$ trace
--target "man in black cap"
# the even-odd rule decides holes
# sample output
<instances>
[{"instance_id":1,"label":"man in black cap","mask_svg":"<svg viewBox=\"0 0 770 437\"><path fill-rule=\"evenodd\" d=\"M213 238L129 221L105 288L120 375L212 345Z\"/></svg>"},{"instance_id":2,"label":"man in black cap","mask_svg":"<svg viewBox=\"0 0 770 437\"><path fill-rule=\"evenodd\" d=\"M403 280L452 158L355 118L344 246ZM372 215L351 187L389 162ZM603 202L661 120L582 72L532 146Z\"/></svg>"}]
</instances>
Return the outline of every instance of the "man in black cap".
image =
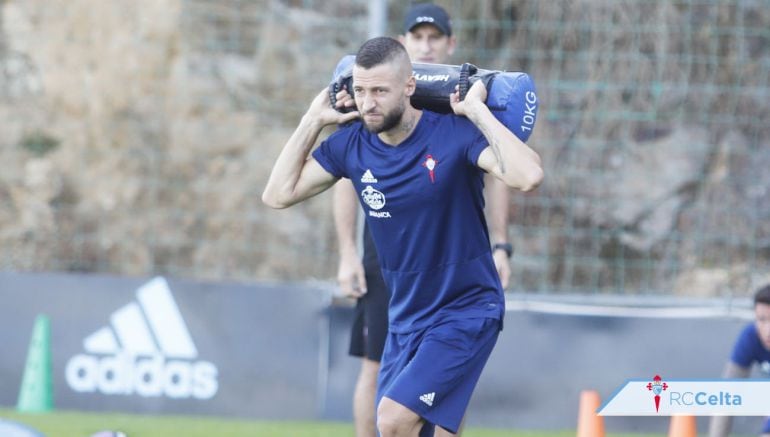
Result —
<instances>
[{"instance_id":1,"label":"man in black cap","mask_svg":"<svg viewBox=\"0 0 770 437\"><path fill-rule=\"evenodd\" d=\"M453 54L456 44L456 39L452 34L451 21L447 12L440 6L430 3L422 3L414 6L407 12L404 22L404 33L399 39L408 51L412 62L429 63L444 63Z\"/></svg>"},{"instance_id":2,"label":"man in black cap","mask_svg":"<svg viewBox=\"0 0 770 437\"><path fill-rule=\"evenodd\" d=\"M349 354L363 358L353 397L353 412L357 437L375 437L375 400L378 372L388 330L388 311L389 293L382 276L379 260L370 233L365 225L363 235L363 261L359 254L355 234L357 213L359 209L357 195L349 180L341 180L335 185L333 209L340 253L338 280L343 294L357 299L356 312L352 328ZM420 3L412 6L405 15L402 34L398 38L406 49L412 62L445 64L456 48L456 39L452 32L450 15L442 7L432 3ZM507 238L509 195L508 189L504 183L493 177L485 177L485 195L488 207L488 221L490 228L490 236L494 244L493 259L503 287L507 288L510 277L509 259L512 253L512 247ZM449 435L445 430L438 428L436 436Z\"/></svg>"}]
</instances>

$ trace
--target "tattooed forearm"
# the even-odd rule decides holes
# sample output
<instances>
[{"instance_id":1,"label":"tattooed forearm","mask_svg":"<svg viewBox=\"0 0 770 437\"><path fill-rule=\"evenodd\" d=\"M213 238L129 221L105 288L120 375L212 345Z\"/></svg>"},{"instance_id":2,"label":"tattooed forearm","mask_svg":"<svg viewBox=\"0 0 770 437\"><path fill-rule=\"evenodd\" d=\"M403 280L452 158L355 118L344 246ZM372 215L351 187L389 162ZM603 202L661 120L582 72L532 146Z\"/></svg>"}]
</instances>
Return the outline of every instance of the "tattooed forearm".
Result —
<instances>
[{"instance_id":1,"label":"tattooed forearm","mask_svg":"<svg viewBox=\"0 0 770 437\"><path fill-rule=\"evenodd\" d=\"M493 140L490 145L492 148L498 162L501 174L505 174L506 172L505 166L504 163L498 142L497 140Z\"/></svg>"},{"instance_id":2,"label":"tattooed forearm","mask_svg":"<svg viewBox=\"0 0 770 437\"><path fill-rule=\"evenodd\" d=\"M499 166L501 175L506 173L505 166L500 147L498 139L494 136L489 127L482 125L478 126L482 133L488 140Z\"/></svg>"}]
</instances>

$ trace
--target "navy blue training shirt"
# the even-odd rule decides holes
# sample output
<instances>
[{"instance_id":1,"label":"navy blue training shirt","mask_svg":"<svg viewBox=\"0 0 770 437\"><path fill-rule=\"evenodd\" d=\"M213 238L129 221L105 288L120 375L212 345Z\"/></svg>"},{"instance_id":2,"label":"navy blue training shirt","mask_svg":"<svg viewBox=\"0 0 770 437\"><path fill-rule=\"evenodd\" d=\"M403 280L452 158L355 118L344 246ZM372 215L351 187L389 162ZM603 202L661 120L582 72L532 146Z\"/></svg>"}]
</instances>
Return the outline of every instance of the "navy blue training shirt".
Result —
<instances>
[{"instance_id":1,"label":"navy blue training shirt","mask_svg":"<svg viewBox=\"0 0 770 437\"><path fill-rule=\"evenodd\" d=\"M409 333L449 319L476 317L502 318L504 307L503 293L491 254L488 233L483 211L483 171L476 166L479 155L489 145L480 131L466 118L423 111L417 126L407 139L395 147L382 142L376 134L371 133L358 121L334 133L313 152L313 156L322 167L333 176L350 178L356 190L379 255L384 279L390 290L389 322L392 333Z\"/></svg>"},{"instance_id":2,"label":"navy blue training shirt","mask_svg":"<svg viewBox=\"0 0 770 437\"><path fill-rule=\"evenodd\" d=\"M750 368L756 361L760 366L760 370L766 374L770 374L770 350L766 349L761 342L756 327L755 323L749 323L740 333L732 351L731 360L734 363L745 368Z\"/></svg>"}]
</instances>

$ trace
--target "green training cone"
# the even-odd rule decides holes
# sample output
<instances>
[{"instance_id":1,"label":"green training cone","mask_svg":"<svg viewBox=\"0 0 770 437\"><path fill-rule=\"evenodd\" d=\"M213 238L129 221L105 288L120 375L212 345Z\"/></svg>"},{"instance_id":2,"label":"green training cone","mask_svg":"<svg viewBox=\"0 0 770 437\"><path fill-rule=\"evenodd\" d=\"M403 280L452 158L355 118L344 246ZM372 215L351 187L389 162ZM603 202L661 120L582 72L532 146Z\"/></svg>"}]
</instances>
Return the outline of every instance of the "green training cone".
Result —
<instances>
[{"instance_id":1,"label":"green training cone","mask_svg":"<svg viewBox=\"0 0 770 437\"><path fill-rule=\"evenodd\" d=\"M52 367L50 343L50 324L47 316L41 314L36 318L28 352L17 405L17 412L44 412L51 411L53 407Z\"/></svg>"}]
</instances>

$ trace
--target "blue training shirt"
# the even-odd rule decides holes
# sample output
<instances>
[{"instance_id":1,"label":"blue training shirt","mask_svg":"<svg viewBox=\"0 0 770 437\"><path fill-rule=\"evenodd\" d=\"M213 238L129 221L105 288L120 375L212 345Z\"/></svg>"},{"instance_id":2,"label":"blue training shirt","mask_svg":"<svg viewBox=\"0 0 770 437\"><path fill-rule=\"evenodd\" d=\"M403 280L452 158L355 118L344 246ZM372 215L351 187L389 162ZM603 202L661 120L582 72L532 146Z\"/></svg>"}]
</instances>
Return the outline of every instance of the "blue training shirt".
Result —
<instances>
[{"instance_id":1,"label":"blue training shirt","mask_svg":"<svg viewBox=\"0 0 770 437\"><path fill-rule=\"evenodd\" d=\"M474 317L502 318L504 307L503 291L493 261L483 209L483 170L477 167L478 156L489 145L481 132L466 118L451 114L443 115L423 110L420 120L411 135L397 146L387 145L358 121L334 133L313 152L313 156L322 167L333 176L350 178L357 192L379 255L384 279L390 290L389 322L391 333L409 333L444 320Z\"/></svg>"},{"instance_id":2,"label":"blue training shirt","mask_svg":"<svg viewBox=\"0 0 770 437\"><path fill-rule=\"evenodd\" d=\"M750 323L740 333L734 347L731 357L732 362L742 367L747 368L751 367L754 362L758 363L763 373L770 374L770 350L766 349L761 342L756 327L755 323Z\"/></svg>"}]
</instances>

